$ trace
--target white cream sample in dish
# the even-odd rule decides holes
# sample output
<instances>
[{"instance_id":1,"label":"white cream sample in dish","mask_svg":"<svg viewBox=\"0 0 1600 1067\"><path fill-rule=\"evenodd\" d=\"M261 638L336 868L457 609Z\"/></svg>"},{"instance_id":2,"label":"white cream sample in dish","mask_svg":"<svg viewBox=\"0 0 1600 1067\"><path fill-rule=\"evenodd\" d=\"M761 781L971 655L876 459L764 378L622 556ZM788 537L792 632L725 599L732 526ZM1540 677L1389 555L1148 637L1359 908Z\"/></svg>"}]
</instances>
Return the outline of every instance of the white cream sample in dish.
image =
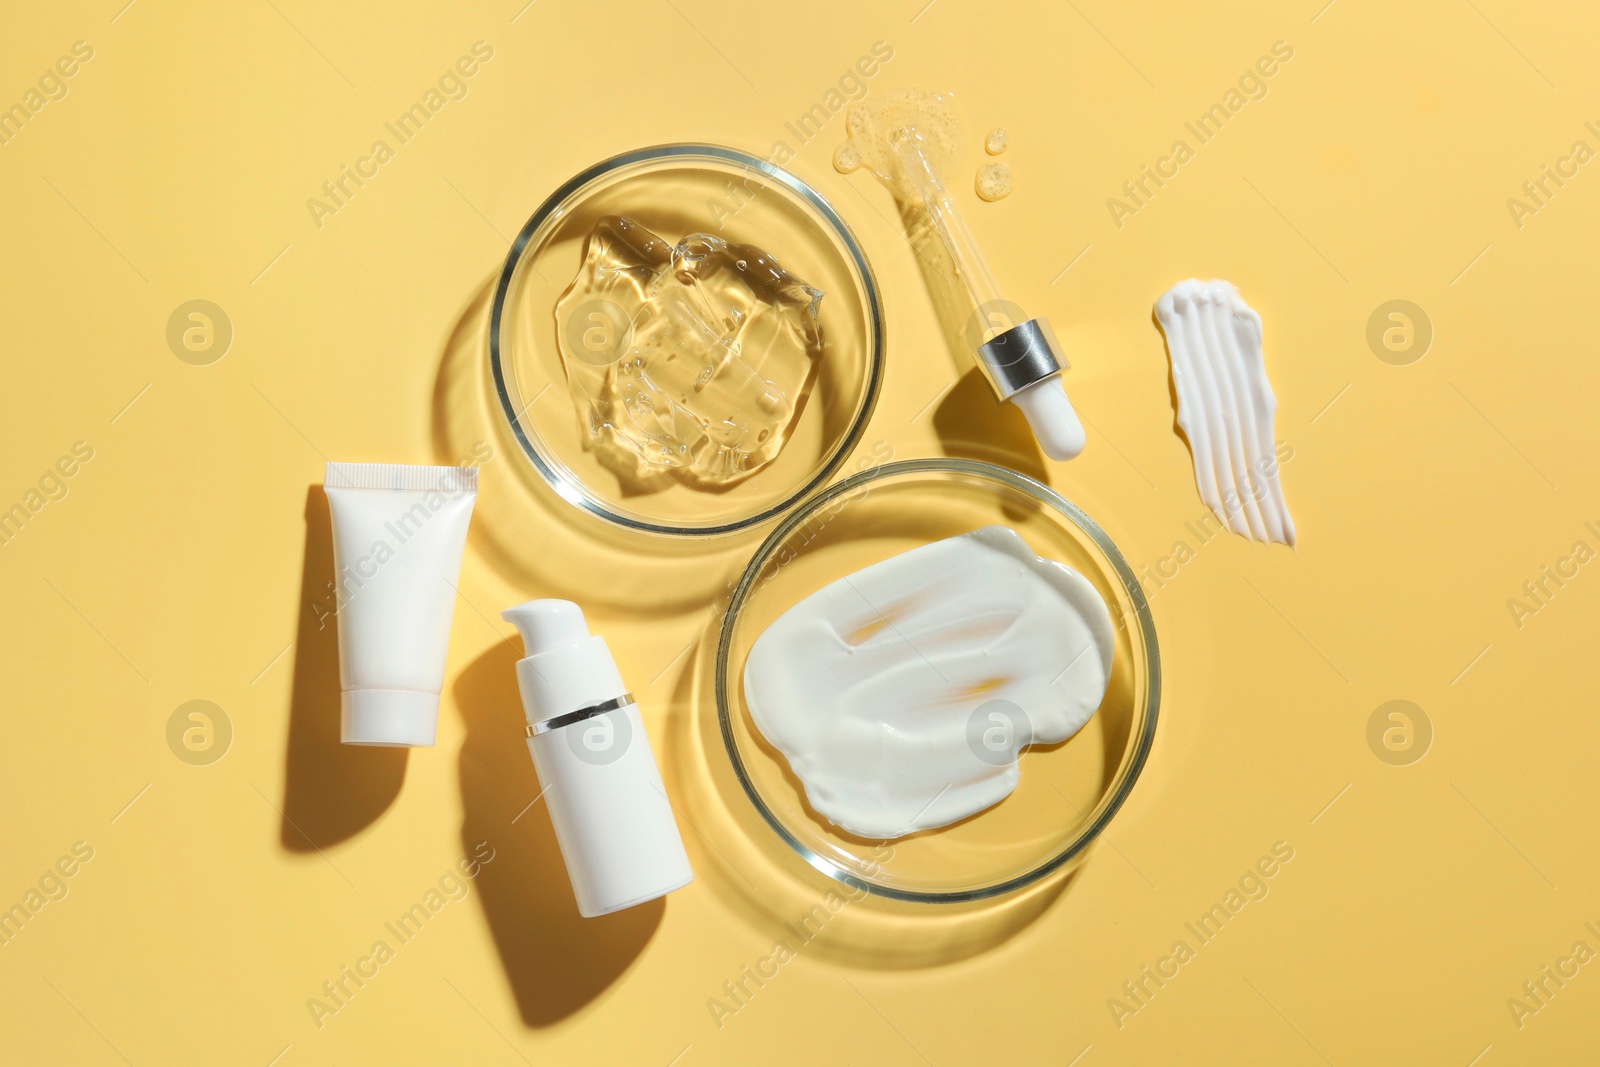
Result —
<instances>
[{"instance_id":1,"label":"white cream sample in dish","mask_svg":"<svg viewBox=\"0 0 1600 1067\"><path fill-rule=\"evenodd\" d=\"M815 811L857 837L888 839L956 822L1002 801L1019 783L1019 751L1028 744L1056 744L1077 732L1098 709L1108 685L1114 641L1110 611L1091 582L1065 564L1041 558L1011 528L990 526L906 551L832 583L791 607L759 636L743 673L746 701L759 732L786 757Z\"/></svg>"},{"instance_id":2,"label":"white cream sample in dish","mask_svg":"<svg viewBox=\"0 0 1600 1067\"><path fill-rule=\"evenodd\" d=\"M1176 284L1155 304L1155 314L1166 337L1177 398L1177 420L1191 448L1200 497L1232 531L1253 539L1295 545L1295 531L1279 483L1274 434L1275 397L1264 368L1261 317L1245 303L1235 287L1225 281L1188 280Z\"/></svg>"}]
</instances>

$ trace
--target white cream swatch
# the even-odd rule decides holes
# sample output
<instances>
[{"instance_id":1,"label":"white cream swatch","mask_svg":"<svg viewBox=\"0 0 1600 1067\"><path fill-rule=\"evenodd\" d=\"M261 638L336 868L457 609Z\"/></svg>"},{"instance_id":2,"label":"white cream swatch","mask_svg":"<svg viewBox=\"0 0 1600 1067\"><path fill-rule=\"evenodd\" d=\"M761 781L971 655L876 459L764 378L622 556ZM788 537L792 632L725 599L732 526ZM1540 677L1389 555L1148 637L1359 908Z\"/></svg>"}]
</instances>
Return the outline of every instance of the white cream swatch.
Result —
<instances>
[{"instance_id":1,"label":"white cream swatch","mask_svg":"<svg viewBox=\"0 0 1600 1067\"><path fill-rule=\"evenodd\" d=\"M1063 742L1087 722L1103 700L1111 670L1114 636L1108 607L1090 581L1062 563L1040 558L1011 528L992 526L911 549L834 582L794 605L764 631L753 646L743 674L746 701L758 731L786 757L814 810L858 837L888 839L955 822L1004 800L1020 779L1018 756L1025 745Z\"/></svg>"},{"instance_id":2,"label":"white cream swatch","mask_svg":"<svg viewBox=\"0 0 1600 1067\"><path fill-rule=\"evenodd\" d=\"M1264 367L1261 320L1229 282L1189 280L1176 284L1156 302L1155 313L1166 337L1177 398L1177 421L1190 445L1200 497L1232 531L1256 540L1295 545L1295 531L1279 483L1274 433L1276 401Z\"/></svg>"}]
</instances>

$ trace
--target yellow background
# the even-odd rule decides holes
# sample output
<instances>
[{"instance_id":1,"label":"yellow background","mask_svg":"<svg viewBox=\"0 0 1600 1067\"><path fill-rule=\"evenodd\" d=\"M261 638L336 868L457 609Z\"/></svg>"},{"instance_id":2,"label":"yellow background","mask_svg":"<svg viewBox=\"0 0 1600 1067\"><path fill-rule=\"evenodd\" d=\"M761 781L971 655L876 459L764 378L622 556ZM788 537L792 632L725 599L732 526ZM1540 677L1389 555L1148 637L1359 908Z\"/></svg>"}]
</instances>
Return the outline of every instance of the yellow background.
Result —
<instances>
[{"instance_id":1,"label":"yellow background","mask_svg":"<svg viewBox=\"0 0 1600 1067\"><path fill-rule=\"evenodd\" d=\"M1600 1037L1600 966L1590 963L1519 1029L1506 1003L1600 924L1593 656L1600 578L1588 564L1519 629L1506 603L1600 521L1592 315L1600 178L1592 162L1518 228L1505 202L1600 120L1600 17L1579 3L1528 10L1502 0L1193 5L931 3L485 2L404 5L105 0L13 10L0 43L0 104L18 101L80 39L95 55L0 153L5 218L1 505L10 507L78 440L95 455L0 553L6 739L0 749L0 904L18 901L79 840L95 855L0 953L1 1050L9 1063L1028 1063L1579 1063ZM667 612L588 604L639 695L698 877L660 906L590 923L576 918L543 810L520 743L503 605L568 590L514 565L550 552L541 527L475 526L463 570L437 748L401 755L335 746L332 645L309 609L327 565L323 459L453 462L436 395L452 349L482 354L482 294L521 222L558 183L603 156L651 143L699 138L766 154L777 139L856 230L879 276L890 325L887 379L862 454L883 442L900 458L992 446L1022 470L1041 469L1004 418L938 421L923 411L958 375L885 194L828 166L843 119L803 147L785 129L881 39L895 52L869 84L956 91L974 164L986 129L1008 127L1017 192L997 205L961 200L1011 299L1052 319L1072 352L1068 389L1091 427L1087 452L1044 475L1103 523L1136 567L1159 563L1203 509L1173 417L1152 301L1184 276L1229 278L1263 317L1298 551L1217 538L1152 594L1167 686L1153 758L1129 803L1077 876L973 919L860 912L860 929L894 929L897 951L826 933L718 1028L706 1005L826 889L705 787L721 754L705 745L708 591ZM304 203L480 39L495 52L455 100L319 230ZM479 840L497 859L320 1030L305 1005ZM1279 840L1295 857L1215 941L1119 1028L1107 1004ZM1121 229L1105 204L1281 39L1295 57ZM225 359L192 367L166 346L168 315L197 297L224 307L236 333ZM197 698L223 707L235 734L225 758L206 767L176 759L164 732L175 707ZM1388 366L1367 348L1367 318L1392 298L1423 307L1436 335L1420 363ZM1393 767L1367 747L1368 716L1396 697L1424 708L1435 735L1422 761ZM655 589L720 587L754 544L659 564ZM522 491L518 455L496 443L479 504ZM609 588L626 574L567 574Z\"/></svg>"}]
</instances>

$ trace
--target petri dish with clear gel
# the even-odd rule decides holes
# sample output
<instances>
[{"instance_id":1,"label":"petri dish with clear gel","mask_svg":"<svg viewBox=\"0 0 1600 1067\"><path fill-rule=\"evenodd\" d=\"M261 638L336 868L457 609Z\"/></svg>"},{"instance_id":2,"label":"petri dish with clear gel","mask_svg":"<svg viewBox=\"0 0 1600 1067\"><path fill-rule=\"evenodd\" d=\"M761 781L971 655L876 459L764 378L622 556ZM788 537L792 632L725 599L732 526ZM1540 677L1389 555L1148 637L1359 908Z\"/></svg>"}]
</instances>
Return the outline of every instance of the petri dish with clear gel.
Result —
<instances>
[{"instance_id":1,"label":"petri dish with clear gel","mask_svg":"<svg viewBox=\"0 0 1600 1067\"><path fill-rule=\"evenodd\" d=\"M1156 636L1150 612L1136 577L1105 531L1069 500L1033 479L999 466L970 460L942 458L891 462L848 477L811 498L776 526L753 557L734 591L720 630L714 681L720 731L736 779L767 825L809 865L834 880L887 898L925 903L958 903L1000 896L1076 864L1117 813L1141 774L1156 731L1161 685ZM856 837L814 811L785 758L760 735L744 699L743 672L754 641L779 615L820 588L892 555L992 524L1008 525L1041 556L1068 564L1092 583L1110 608L1115 637L1111 678L1102 704L1081 731L1060 744L1023 749L1018 786L1004 801L956 823L884 842Z\"/></svg>"},{"instance_id":2,"label":"petri dish with clear gel","mask_svg":"<svg viewBox=\"0 0 1600 1067\"><path fill-rule=\"evenodd\" d=\"M581 510L622 528L675 537L732 534L771 520L827 481L858 441L874 407L882 376L884 333L877 283L853 234L827 201L801 179L765 160L738 150L706 144L669 144L634 151L597 163L562 185L537 209L515 239L494 291L489 332L491 381L513 436L531 465L560 497ZM557 304L580 271L588 238L600 218L622 215L672 245L698 232L763 250L789 273L823 294L817 311L822 343L810 389L798 406L781 449L767 464L729 485L707 486L672 477L637 478L604 457L570 387L561 355ZM565 324L569 331L585 329L583 321Z\"/></svg>"}]
</instances>

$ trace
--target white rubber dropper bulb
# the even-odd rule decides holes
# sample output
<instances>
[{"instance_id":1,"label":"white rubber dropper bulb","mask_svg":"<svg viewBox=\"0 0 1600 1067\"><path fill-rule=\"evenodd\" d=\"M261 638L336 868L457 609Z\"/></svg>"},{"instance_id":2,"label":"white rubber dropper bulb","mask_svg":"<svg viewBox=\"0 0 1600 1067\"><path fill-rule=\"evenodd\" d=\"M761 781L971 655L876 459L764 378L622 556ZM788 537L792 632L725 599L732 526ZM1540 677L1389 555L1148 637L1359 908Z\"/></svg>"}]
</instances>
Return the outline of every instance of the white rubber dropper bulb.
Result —
<instances>
[{"instance_id":1,"label":"white rubber dropper bulb","mask_svg":"<svg viewBox=\"0 0 1600 1067\"><path fill-rule=\"evenodd\" d=\"M1052 460L1070 460L1079 455L1085 446L1086 436L1080 421L1066 393L1059 374L1054 374L1021 389L1009 398L1024 413L1042 451Z\"/></svg>"}]
</instances>

